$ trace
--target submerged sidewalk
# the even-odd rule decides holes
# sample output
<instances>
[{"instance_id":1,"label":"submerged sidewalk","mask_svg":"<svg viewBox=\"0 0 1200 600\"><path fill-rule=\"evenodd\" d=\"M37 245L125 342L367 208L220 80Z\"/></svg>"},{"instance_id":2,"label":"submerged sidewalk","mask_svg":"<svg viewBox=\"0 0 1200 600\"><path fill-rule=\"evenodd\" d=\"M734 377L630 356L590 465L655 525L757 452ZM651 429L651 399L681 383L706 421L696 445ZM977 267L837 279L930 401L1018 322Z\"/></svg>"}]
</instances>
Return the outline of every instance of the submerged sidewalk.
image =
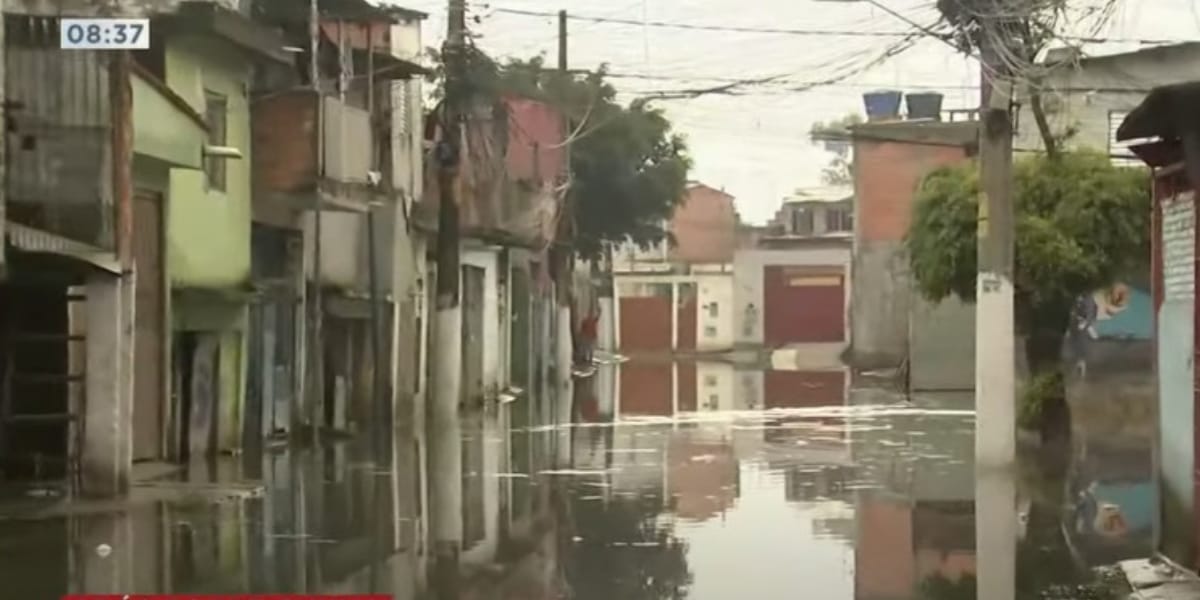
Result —
<instances>
[{"instance_id":1,"label":"submerged sidewalk","mask_svg":"<svg viewBox=\"0 0 1200 600\"><path fill-rule=\"evenodd\" d=\"M1200 600L1200 578L1193 574L1178 568L1164 561L1153 559L1139 559L1120 562L1119 566L1132 590L1131 600Z\"/></svg>"}]
</instances>

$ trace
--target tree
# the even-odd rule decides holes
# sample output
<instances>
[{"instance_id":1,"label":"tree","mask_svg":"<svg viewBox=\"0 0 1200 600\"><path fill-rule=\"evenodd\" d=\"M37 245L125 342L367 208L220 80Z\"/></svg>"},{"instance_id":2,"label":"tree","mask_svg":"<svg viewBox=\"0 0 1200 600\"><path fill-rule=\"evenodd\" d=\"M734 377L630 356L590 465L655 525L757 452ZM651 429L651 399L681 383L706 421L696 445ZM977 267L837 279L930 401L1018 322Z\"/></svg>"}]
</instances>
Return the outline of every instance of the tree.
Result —
<instances>
[{"instance_id":1,"label":"tree","mask_svg":"<svg viewBox=\"0 0 1200 600\"><path fill-rule=\"evenodd\" d=\"M1106 156L1091 152L1062 152L1056 157L1040 154L1019 159L1014 167L1016 215L1014 294L1017 329L1025 338L1024 351L1033 377L1044 376L1054 379L1050 396L1062 396L1060 370L1062 343L1077 299L1122 278L1140 276L1145 270L1149 252L1148 174L1142 169L1114 167ZM912 223L906 241L911 270L920 294L933 302L954 295L966 301L974 300L977 268L976 257L979 181L975 163L937 169L924 179L917 194Z\"/></svg>"},{"instance_id":2,"label":"tree","mask_svg":"<svg viewBox=\"0 0 1200 600\"><path fill-rule=\"evenodd\" d=\"M631 241L645 247L659 242L669 235L663 226L683 199L692 163L684 139L673 132L671 124L661 109L653 107L648 100L635 100L626 106L618 102L616 89L607 81L605 66L594 72L565 74L546 68L542 57L498 63L476 49L469 54L470 95L495 102L506 93L548 102L563 112L569 121L573 182L568 197L576 212L576 252L585 257L598 257L605 243Z\"/></svg>"},{"instance_id":3,"label":"tree","mask_svg":"<svg viewBox=\"0 0 1200 600\"><path fill-rule=\"evenodd\" d=\"M1063 0L937 0L937 7L953 30L946 40L966 54L976 54L986 45L993 49L995 59L1010 73L1014 91L1025 93L1046 153L1053 159L1061 153L1064 140L1075 133L1069 129L1057 135L1052 129L1045 107L1043 96L1047 80L1054 70L1069 66L1067 62L1049 63L1037 60L1050 45L1060 45L1069 40L1059 32L1063 23L1071 23L1077 28L1099 32L1115 13L1117 0L1090 2ZM1071 48L1079 49L1078 41L1071 41Z\"/></svg>"},{"instance_id":4,"label":"tree","mask_svg":"<svg viewBox=\"0 0 1200 600\"><path fill-rule=\"evenodd\" d=\"M852 165L849 140L850 128L863 122L862 117L856 113L850 113L840 118L827 122L817 121L810 129L811 140L823 142L826 149L836 154L829 165L822 170L822 181L828 185L848 185L853 182Z\"/></svg>"}]
</instances>

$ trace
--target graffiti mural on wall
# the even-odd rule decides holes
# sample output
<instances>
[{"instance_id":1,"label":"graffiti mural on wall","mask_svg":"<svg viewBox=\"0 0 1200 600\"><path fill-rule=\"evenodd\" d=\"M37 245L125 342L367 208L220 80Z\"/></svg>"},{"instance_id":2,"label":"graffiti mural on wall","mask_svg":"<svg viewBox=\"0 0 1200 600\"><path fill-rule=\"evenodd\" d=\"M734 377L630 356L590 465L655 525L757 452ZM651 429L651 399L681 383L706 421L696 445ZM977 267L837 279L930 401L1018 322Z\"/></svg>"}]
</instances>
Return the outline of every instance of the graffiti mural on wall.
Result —
<instances>
[{"instance_id":1,"label":"graffiti mural on wall","mask_svg":"<svg viewBox=\"0 0 1200 600\"><path fill-rule=\"evenodd\" d=\"M1079 298L1073 310L1066 350L1067 358L1079 376L1085 375L1090 364L1097 359L1098 350L1103 346L1124 346L1134 342L1150 342L1153 338L1153 308L1152 299L1148 291L1125 283L1117 283L1109 287Z\"/></svg>"}]
</instances>

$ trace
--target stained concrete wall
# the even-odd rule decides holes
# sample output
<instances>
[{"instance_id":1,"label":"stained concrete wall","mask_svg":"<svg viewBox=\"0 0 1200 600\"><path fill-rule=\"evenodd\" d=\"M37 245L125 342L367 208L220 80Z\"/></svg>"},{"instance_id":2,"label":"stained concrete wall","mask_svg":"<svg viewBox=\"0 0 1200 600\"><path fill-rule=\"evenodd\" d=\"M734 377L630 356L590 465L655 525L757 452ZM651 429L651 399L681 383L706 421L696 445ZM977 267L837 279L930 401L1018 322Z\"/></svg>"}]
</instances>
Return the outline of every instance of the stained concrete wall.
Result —
<instances>
[{"instance_id":1,"label":"stained concrete wall","mask_svg":"<svg viewBox=\"0 0 1200 600\"><path fill-rule=\"evenodd\" d=\"M975 306L951 296L936 305L916 296L910 304L909 339L910 391L951 390L967 390L974 388L975 356Z\"/></svg>"},{"instance_id":2,"label":"stained concrete wall","mask_svg":"<svg viewBox=\"0 0 1200 600\"><path fill-rule=\"evenodd\" d=\"M899 241L863 241L857 244L853 261L850 308L851 312L851 340L854 364L864 368L894 367L900 364L908 354L909 315L912 309L913 292L908 272L907 258Z\"/></svg>"}]
</instances>

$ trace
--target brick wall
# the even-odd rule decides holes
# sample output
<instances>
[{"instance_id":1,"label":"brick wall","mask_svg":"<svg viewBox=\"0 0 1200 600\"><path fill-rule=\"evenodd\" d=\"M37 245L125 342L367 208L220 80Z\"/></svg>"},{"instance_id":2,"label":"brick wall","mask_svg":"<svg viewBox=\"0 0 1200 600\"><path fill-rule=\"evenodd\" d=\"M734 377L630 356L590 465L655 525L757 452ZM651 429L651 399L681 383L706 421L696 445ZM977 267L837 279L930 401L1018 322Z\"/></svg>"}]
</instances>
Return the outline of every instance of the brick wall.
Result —
<instances>
[{"instance_id":1,"label":"brick wall","mask_svg":"<svg viewBox=\"0 0 1200 600\"><path fill-rule=\"evenodd\" d=\"M671 260L699 263L731 263L737 240L737 220L733 197L721 191L702 185L696 185L689 189L684 200L676 210L670 224L670 229L676 240L676 246L671 249Z\"/></svg>"},{"instance_id":2,"label":"brick wall","mask_svg":"<svg viewBox=\"0 0 1200 600\"><path fill-rule=\"evenodd\" d=\"M855 148L856 180L856 214L859 239L878 241L901 241L909 228L915 192L922 178L931 171L941 166L957 163L967 158L965 150L956 146L878 141L857 141Z\"/></svg>"},{"instance_id":3,"label":"brick wall","mask_svg":"<svg viewBox=\"0 0 1200 600\"><path fill-rule=\"evenodd\" d=\"M311 187L314 183L317 170L316 151L316 104L310 91L297 91L272 96L258 100L252 106L252 132L254 185L256 189L283 192L297 191Z\"/></svg>"}]
</instances>

